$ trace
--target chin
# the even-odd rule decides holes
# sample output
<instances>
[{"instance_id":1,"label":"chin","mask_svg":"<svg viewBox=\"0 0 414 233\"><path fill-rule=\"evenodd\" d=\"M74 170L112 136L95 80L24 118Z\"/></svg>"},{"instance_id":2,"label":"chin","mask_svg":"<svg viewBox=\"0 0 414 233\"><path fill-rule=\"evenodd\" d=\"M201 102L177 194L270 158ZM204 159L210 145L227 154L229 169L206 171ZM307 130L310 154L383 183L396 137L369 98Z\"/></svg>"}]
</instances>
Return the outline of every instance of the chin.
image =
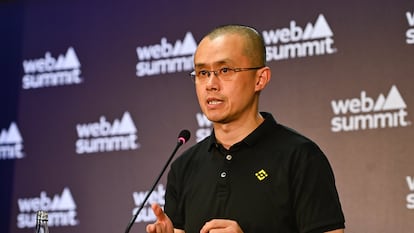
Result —
<instances>
[{"instance_id":1,"label":"chin","mask_svg":"<svg viewBox=\"0 0 414 233\"><path fill-rule=\"evenodd\" d=\"M229 122L228 118L227 118L220 116L207 116L207 119L212 122L215 123L221 124L225 124Z\"/></svg>"},{"instance_id":2,"label":"chin","mask_svg":"<svg viewBox=\"0 0 414 233\"><path fill-rule=\"evenodd\" d=\"M217 122L221 121L221 117L214 114L205 113L205 115L209 121L213 122Z\"/></svg>"}]
</instances>

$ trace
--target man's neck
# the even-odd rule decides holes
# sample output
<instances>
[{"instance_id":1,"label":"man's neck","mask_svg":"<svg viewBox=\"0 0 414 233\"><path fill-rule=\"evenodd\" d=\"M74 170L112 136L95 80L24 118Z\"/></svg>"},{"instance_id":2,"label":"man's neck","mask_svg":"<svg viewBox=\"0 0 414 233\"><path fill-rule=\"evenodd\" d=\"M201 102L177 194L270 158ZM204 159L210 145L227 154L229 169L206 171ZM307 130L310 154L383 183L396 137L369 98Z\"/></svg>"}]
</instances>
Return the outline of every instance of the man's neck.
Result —
<instances>
[{"instance_id":1,"label":"man's neck","mask_svg":"<svg viewBox=\"0 0 414 233\"><path fill-rule=\"evenodd\" d=\"M249 119L245 120L234 121L229 123L213 123L214 130L216 139L219 143L223 145L224 148L229 149L233 145L241 141L257 128L265 119L259 113L254 117L250 117Z\"/></svg>"}]
</instances>

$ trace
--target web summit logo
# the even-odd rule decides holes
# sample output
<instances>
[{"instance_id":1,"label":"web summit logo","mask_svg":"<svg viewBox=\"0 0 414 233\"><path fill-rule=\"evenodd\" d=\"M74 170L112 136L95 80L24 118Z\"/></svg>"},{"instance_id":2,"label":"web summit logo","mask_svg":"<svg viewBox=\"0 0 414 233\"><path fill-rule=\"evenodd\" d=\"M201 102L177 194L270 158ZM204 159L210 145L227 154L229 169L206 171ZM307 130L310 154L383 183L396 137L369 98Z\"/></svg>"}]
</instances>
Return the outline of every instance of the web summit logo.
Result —
<instances>
[{"instance_id":1,"label":"web summit logo","mask_svg":"<svg viewBox=\"0 0 414 233\"><path fill-rule=\"evenodd\" d=\"M212 129L212 122L208 120L208 118L202 113L196 113L196 119L199 127L196 132L196 142L200 142L201 141L205 138L211 135Z\"/></svg>"},{"instance_id":2,"label":"web summit logo","mask_svg":"<svg viewBox=\"0 0 414 233\"><path fill-rule=\"evenodd\" d=\"M162 37L160 44L151 45L149 46L137 47L136 50L138 58L138 62L136 66L136 75L139 77L149 76L162 74L179 72L192 70L193 66L193 55L196 49L196 43L193 36L191 32L187 32L183 41L177 40L174 45L168 42L166 37Z\"/></svg>"},{"instance_id":3,"label":"web summit logo","mask_svg":"<svg viewBox=\"0 0 414 233\"><path fill-rule=\"evenodd\" d=\"M332 47L334 42L333 38L333 33L324 16L320 13L314 25L308 23L304 29L296 24L296 21L292 20L289 27L279 29L264 31L262 33L266 45L267 61L280 60L305 57L319 55L332 54L336 52L336 48Z\"/></svg>"},{"instance_id":4,"label":"web summit logo","mask_svg":"<svg viewBox=\"0 0 414 233\"><path fill-rule=\"evenodd\" d=\"M406 199L407 203L406 205L407 209L414 210L414 177L410 176L406 176L406 180L408 187L410 193L407 195Z\"/></svg>"},{"instance_id":5,"label":"web summit logo","mask_svg":"<svg viewBox=\"0 0 414 233\"><path fill-rule=\"evenodd\" d=\"M82 79L80 76L81 72L80 68L81 66L74 49L71 47L67 49L66 55L60 55L56 58L52 57L51 52L46 52L44 58L28 60L23 60L24 75L22 81L22 89L31 89L49 87L78 84L82 83Z\"/></svg>"},{"instance_id":6,"label":"web summit logo","mask_svg":"<svg viewBox=\"0 0 414 233\"><path fill-rule=\"evenodd\" d=\"M373 98L367 96L366 92L362 91L359 98L336 100L331 101L331 105L333 112L336 116L331 119L331 132L352 131L383 128L406 127L412 124L406 118L408 114L406 110L406 105L400 93L395 85L391 87L386 99L382 93L377 98L375 102Z\"/></svg>"},{"instance_id":7,"label":"web summit logo","mask_svg":"<svg viewBox=\"0 0 414 233\"><path fill-rule=\"evenodd\" d=\"M78 124L76 127L79 138L76 143L76 154L83 154L103 152L108 152L124 150L132 150L137 149L141 146L137 142L137 130L129 112L125 112L121 120L115 119L112 124L106 120L106 116L101 116L98 122L95 122L83 124Z\"/></svg>"},{"instance_id":8,"label":"web summit logo","mask_svg":"<svg viewBox=\"0 0 414 233\"><path fill-rule=\"evenodd\" d=\"M408 23L409 27L411 27L406 32L406 43L409 44L414 44L414 12L406 12L406 16Z\"/></svg>"},{"instance_id":9,"label":"web summit logo","mask_svg":"<svg viewBox=\"0 0 414 233\"><path fill-rule=\"evenodd\" d=\"M17 216L17 226L19 229L28 228L34 228L36 223L36 211L43 210L48 212L48 225L52 227L76 226L80 222L76 219L77 213L77 208L69 188L65 187L61 195L56 194L53 198L47 195L46 191L42 191L39 197L27 198L20 198L16 201L18 201L19 214Z\"/></svg>"},{"instance_id":10,"label":"web summit logo","mask_svg":"<svg viewBox=\"0 0 414 233\"><path fill-rule=\"evenodd\" d=\"M24 157L25 156L23 152L23 140L20 133L16 123L12 122L8 130L4 129L1 130L0 137L0 160L13 159L20 159Z\"/></svg>"}]
</instances>

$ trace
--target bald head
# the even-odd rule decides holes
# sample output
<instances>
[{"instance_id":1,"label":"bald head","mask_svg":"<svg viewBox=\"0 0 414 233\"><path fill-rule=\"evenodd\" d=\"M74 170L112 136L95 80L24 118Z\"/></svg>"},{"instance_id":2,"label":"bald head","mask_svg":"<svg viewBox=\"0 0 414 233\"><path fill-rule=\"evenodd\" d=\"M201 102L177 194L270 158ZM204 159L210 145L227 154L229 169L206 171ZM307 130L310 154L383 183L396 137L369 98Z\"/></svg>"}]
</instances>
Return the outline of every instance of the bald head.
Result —
<instances>
[{"instance_id":1,"label":"bald head","mask_svg":"<svg viewBox=\"0 0 414 233\"><path fill-rule=\"evenodd\" d=\"M231 34L239 35L243 38L244 44L243 48L245 49L242 52L251 60L252 65L257 66L265 66L266 62L266 52L264 43L263 39L259 33L254 28L246 26L240 25L223 25L225 26L220 26L214 29L210 32L204 37L212 40L220 36Z\"/></svg>"}]
</instances>

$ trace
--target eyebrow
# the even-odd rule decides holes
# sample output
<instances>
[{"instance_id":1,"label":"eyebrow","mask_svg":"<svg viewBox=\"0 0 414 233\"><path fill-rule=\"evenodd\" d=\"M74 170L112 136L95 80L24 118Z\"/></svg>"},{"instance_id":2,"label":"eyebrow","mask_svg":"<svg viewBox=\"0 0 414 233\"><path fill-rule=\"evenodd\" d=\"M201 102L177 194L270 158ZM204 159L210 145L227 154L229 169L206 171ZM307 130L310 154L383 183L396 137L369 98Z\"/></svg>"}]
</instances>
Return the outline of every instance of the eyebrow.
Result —
<instances>
[{"instance_id":1,"label":"eyebrow","mask_svg":"<svg viewBox=\"0 0 414 233\"><path fill-rule=\"evenodd\" d=\"M224 59L224 60L217 61L212 64L214 66L223 65L227 64L232 63L232 60L228 59ZM205 63L196 63L195 66L195 68L202 68L208 65Z\"/></svg>"}]
</instances>

